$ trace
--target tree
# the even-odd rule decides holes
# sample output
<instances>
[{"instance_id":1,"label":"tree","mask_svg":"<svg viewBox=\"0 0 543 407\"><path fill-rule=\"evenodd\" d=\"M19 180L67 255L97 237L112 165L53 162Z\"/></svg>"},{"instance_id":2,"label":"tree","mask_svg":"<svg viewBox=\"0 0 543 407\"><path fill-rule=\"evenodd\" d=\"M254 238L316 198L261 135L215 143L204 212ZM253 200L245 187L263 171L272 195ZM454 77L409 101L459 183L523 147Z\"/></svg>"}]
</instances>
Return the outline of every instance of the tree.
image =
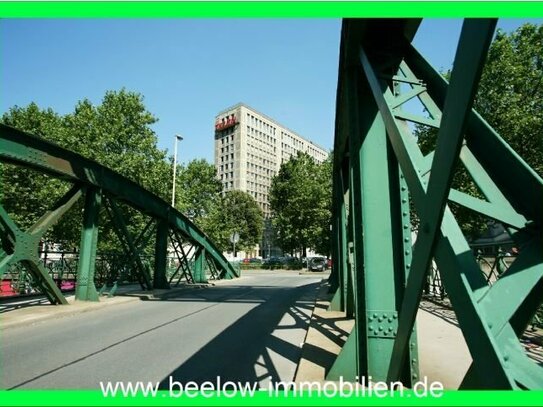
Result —
<instances>
[{"instance_id":1,"label":"tree","mask_svg":"<svg viewBox=\"0 0 543 407\"><path fill-rule=\"evenodd\" d=\"M176 192L177 196L177 208L197 225L201 227L205 225L204 218L209 217L212 211L220 202L222 187L222 183L217 179L215 166L204 159L194 159L186 167L182 167L177 180Z\"/></svg>"},{"instance_id":2,"label":"tree","mask_svg":"<svg viewBox=\"0 0 543 407\"><path fill-rule=\"evenodd\" d=\"M69 186L67 182L52 178L39 172L9 164L1 163L1 203L20 229L27 230L59 198L68 190ZM31 103L26 107L14 106L2 116L2 123L54 142L61 143L64 137L63 118L51 109L40 109L35 103ZM70 236L70 232L63 234L57 225L52 232L62 240Z\"/></svg>"},{"instance_id":3,"label":"tree","mask_svg":"<svg viewBox=\"0 0 543 407\"><path fill-rule=\"evenodd\" d=\"M77 152L114 170L138 183L166 200L170 189L170 168L166 160L166 152L158 149L156 136L150 126L158 120L144 107L143 98L140 94L122 89L118 91L107 91L100 105L95 106L86 99L77 104L73 112L62 117L50 109L42 110L33 102L26 109L15 106L2 116L2 122L9 125L56 143L67 149ZM69 184L23 168L3 165L2 181L3 189L2 203L10 215L26 227L30 226L49 206L69 188ZM73 247L78 246L80 237L80 228L75 226L81 224L81 201L48 233L47 238ZM101 249L118 249L110 222L104 221L101 225L99 244ZM133 231L140 230L145 220L143 215L123 205L122 209L129 222L129 228Z\"/></svg>"},{"instance_id":4,"label":"tree","mask_svg":"<svg viewBox=\"0 0 543 407\"><path fill-rule=\"evenodd\" d=\"M239 241L236 245L236 250L251 251L261 241L263 228L263 215L262 211L252 196L245 192L236 190L232 190L225 193L220 200L220 204L213 207L209 217L203 219L203 229L211 238L222 251L231 251L232 245L229 239L231 234L235 232L239 233Z\"/></svg>"},{"instance_id":5,"label":"tree","mask_svg":"<svg viewBox=\"0 0 543 407\"><path fill-rule=\"evenodd\" d=\"M270 203L273 214L273 223L279 243L283 250L292 253L299 250L306 256L307 247L325 251L321 254L329 254L329 240L325 236L330 234L331 210L331 162L324 165L319 165L306 153L298 152L297 156L293 157L281 166L278 174L273 178L270 193Z\"/></svg>"},{"instance_id":6,"label":"tree","mask_svg":"<svg viewBox=\"0 0 543 407\"><path fill-rule=\"evenodd\" d=\"M474 103L474 107L481 115L500 135L539 175L543 175L543 25L526 24L509 34L499 29L490 47ZM471 238L477 238L486 228L486 218L463 207L452 204L451 207L464 233ZM484 199L482 194L472 180L461 163L456 166L452 187L476 197ZM424 126L417 126L415 132L422 151L426 154L435 148L437 131ZM443 75L448 79L450 72Z\"/></svg>"},{"instance_id":7,"label":"tree","mask_svg":"<svg viewBox=\"0 0 543 407\"><path fill-rule=\"evenodd\" d=\"M483 72L475 102L475 108L482 116L539 175L543 177L543 25L524 24L515 31L509 34L499 29L491 46Z\"/></svg>"},{"instance_id":8,"label":"tree","mask_svg":"<svg viewBox=\"0 0 543 407\"><path fill-rule=\"evenodd\" d=\"M318 166L319 172L319 178L318 182L322 190L319 201L319 209L315 215L319 218L315 219L316 234L312 243L312 246L317 253L328 256L331 256L331 231L332 199L332 181L333 159L333 154L331 153L326 160Z\"/></svg>"}]
</instances>

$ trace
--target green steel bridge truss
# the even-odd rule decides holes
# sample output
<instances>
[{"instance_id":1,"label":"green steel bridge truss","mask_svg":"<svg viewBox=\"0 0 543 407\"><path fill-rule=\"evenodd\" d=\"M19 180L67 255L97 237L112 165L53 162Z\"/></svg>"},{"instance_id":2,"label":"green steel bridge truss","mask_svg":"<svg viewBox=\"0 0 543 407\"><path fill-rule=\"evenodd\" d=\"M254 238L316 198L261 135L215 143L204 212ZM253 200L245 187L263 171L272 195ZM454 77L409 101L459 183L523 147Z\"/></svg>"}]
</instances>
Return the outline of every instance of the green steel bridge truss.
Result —
<instances>
[{"instance_id":1,"label":"green steel bridge truss","mask_svg":"<svg viewBox=\"0 0 543 407\"><path fill-rule=\"evenodd\" d=\"M340 56L334 159L332 246L334 266L330 280L335 293L330 308L344 311L355 319L355 326L328 375L328 379L365 377L411 385L419 379L415 318L432 260L437 266L441 283L448 294L473 359L461 388L543 389L543 368L527 357L519 339L543 300L542 206L543 181L471 107L495 25L495 20L465 20L449 84L411 44L420 23L419 19L347 20L343 22ZM142 287L167 288L175 276L194 282L206 282L205 268L217 278L232 278L239 275L208 238L184 216L155 195L109 169L79 155L9 127L0 124L0 160L33 169L71 182L74 186L27 231L20 230L0 204L0 275L14 264L21 264L31 276L31 282L55 304L65 304L66 300L39 260L38 247L42 235L81 198L85 201L77 270L76 299L95 301L98 297L93 281L100 210L104 208L112 220L130 262L134 264ZM521 255L490 285L448 205L450 201L505 224ZM486 199L480 199L451 188L455 165L460 161ZM413 122L439 129L435 151L424 156L411 132ZM127 204L152 219L138 236L131 235L118 203ZM168 243L179 260L174 276L165 275ZM143 261L142 248L155 235L154 267ZM417 98L427 113L412 113L407 104ZM411 217L415 214L419 221L416 244L412 244Z\"/></svg>"},{"instance_id":2,"label":"green steel bridge truss","mask_svg":"<svg viewBox=\"0 0 543 407\"><path fill-rule=\"evenodd\" d=\"M355 319L355 325L327 378L371 376L374 380L399 381L411 386L419 377L415 320L428 272L434 260L474 361L462 382L462 388L543 389L543 368L527 356L519 339L543 300L543 254L542 237L543 181L471 107L497 20L469 19L464 21L449 83L427 62L411 43L420 23L420 19L348 19L343 22L341 42L334 153L333 212L333 248L334 268L330 279L334 296L330 308L344 311ZM520 250L518 257L494 282L489 283L449 207L449 203L460 205L503 224ZM460 162L486 199L480 199L451 188L455 168ZM414 122L437 129L437 141L434 152L423 155L412 132ZM416 244L412 244L411 216L416 216L419 222ZM417 98L425 109L419 112L408 104ZM447 351L443 349L444 365Z\"/></svg>"},{"instance_id":3,"label":"green steel bridge truss","mask_svg":"<svg viewBox=\"0 0 543 407\"><path fill-rule=\"evenodd\" d=\"M238 277L239 272L228 262L210 239L183 215L160 198L130 180L99 164L49 142L4 125L0 125L0 161L32 169L69 182L73 187L28 230L20 230L0 202L0 276L4 276L10 268L17 267L24 269L32 286L47 297L52 304L67 304L66 299L46 269L38 253L40 242L46 231L57 222L80 199L84 199L83 223L81 229L81 242L77 256L76 299L91 301L99 300L94 281L100 213L105 213L109 216L125 253L126 262L132 266L142 287L149 290L156 288L166 288L183 278L192 283L207 283L208 275L217 279ZM136 235L130 231L128 225L129 221L120 209L120 204L128 205L149 218L148 224ZM168 246L176 259L174 273L166 274ZM143 249L155 237L153 262L148 261ZM119 272L115 272L107 277L114 284L119 277Z\"/></svg>"}]
</instances>

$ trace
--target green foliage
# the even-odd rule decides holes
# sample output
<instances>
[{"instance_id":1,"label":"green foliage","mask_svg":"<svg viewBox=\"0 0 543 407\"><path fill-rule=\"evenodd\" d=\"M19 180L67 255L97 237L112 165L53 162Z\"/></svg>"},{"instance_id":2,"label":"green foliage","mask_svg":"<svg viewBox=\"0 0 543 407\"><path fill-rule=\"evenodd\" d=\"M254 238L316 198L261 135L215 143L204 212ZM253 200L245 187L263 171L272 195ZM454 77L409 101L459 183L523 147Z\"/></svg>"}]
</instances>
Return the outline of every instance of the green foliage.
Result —
<instances>
[{"instance_id":1,"label":"green foliage","mask_svg":"<svg viewBox=\"0 0 543 407\"><path fill-rule=\"evenodd\" d=\"M221 198L219 204L211 208L209 216L202 219L202 228L222 251L232 251L232 244L229 239L231 234L235 232L239 234L240 239L236 246L236 250L250 251L261 241L263 228L263 214L257 203L252 196L245 192L234 190L225 193Z\"/></svg>"},{"instance_id":2,"label":"green foliage","mask_svg":"<svg viewBox=\"0 0 543 407\"><path fill-rule=\"evenodd\" d=\"M79 101L72 113L61 116L49 109L42 110L34 103L22 108L15 106L2 116L2 123L9 125L56 143L65 148L77 152L114 170L138 183L163 198L167 198L170 188L171 170L166 160L166 152L158 149L156 136L150 126L158 120L144 107L143 98L140 94L123 90L117 91L107 91L100 105L95 106L88 100ZM69 187L68 183L47 177L45 175L14 166L2 165L2 203L10 214L24 230L29 226L50 207L52 203L66 192ZM79 246L82 202L78 202L46 236L47 240L63 243L70 248ZM100 250L119 249L111 223L105 218L100 225ZM124 206L121 208L132 232L140 231L146 221L144 215Z\"/></svg>"},{"instance_id":3,"label":"green foliage","mask_svg":"<svg viewBox=\"0 0 543 407\"><path fill-rule=\"evenodd\" d=\"M270 193L270 203L273 213L273 224L277 234L277 238L284 251L292 253L299 250L305 253L306 248L312 248L327 256L330 251L331 195L331 159L319 166L309 155L299 152L297 156L292 158L281 166L278 174L273 178Z\"/></svg>"},{"instance_id":4,"label":"green foliage","mask_svg":"<svg viewBox=\"0 0 543 407\"><path fill-rule=\"evenodd\" d=\"M206 226L205 218L209 217L215 207L220 204L222 188L222 184L216 176L216 171L215 166L203 159L197 159L190 162L186 167L182 167L178 174L176 189L176 207L197 225L202 228Z\"/></svg>"},{"instance_id":5,"label":"green foliage","mask_svg":"<svg viewBox=\"0 0 543 407\"><path fill-rule=\"evenodd\" d=\"M482 75L474 105L475 109L520 156L542 177L543 174L543 25L526 24L509 34L499 30L490 48L488 56ZM477 237L486 227L486 222L483 217L457 205L450 205L464 233L470 237ZM459 163L456 168L452 187L479 198L484 199L482 194L473 182L464 167ZM423 126L417 126L415 133L422 151L426 154L435 149L437 130ZM450 77L448 72L445 77Z\"/></svg>"},{"instance_id":6,"label":"green foliage","mask_svg":"<svg viewBox=\"0 0 543 407\"><path fill-rule=\"evenodd\" d=\"M510 34L499 30L491 46L481 80L475 104L475 108L482 116L539 175L543 177L543 25L525 24Z\"/></svg>"}]
</instances>

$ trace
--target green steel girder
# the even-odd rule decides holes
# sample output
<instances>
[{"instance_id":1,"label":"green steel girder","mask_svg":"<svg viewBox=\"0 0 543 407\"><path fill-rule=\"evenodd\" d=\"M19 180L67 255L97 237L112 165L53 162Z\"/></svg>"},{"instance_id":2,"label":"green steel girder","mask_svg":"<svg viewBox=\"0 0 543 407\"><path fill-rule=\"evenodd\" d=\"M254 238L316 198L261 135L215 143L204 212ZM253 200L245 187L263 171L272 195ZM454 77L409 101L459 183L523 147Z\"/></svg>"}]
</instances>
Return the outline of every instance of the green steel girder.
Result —
<instances>
[{"instance_id":1,"label":"green steel girder","mask_svg":"<svg viewBox=\"0 0 543 407\"><path fill-rule=\"evenodd\" d=\"M81 187L76 185L72 188L47 212L33 225L25 232L21 231L11 219L0 203L0 235L2 238L2 252L0 255L0 279L10 265L20 263L29 272L36 287L40 289L53 304L66 304L66 300L44 267L38 256L39 245L45 232L59 220L73 205L82 196Z\"/></svg>"},{"instance_id":2,"label":"green steel girder","mask_svg":"<svg viewBox=\"0 0 543 407\"><path fill-rule=\"evenodd\" d=\"M518 340L543 298L542 213L543 181L472 109L474 95L495 25L495 20L467 20L463 26L450 84L426 62L410 43L421 20L344 20L342 32L334 152L334 264L349 263L352 282L341 280L341 266L334 270L335 283L339 285L333 306L341 309L341 294L346 288L354 297L355 328L328 377L364 375L412 384L417 370L415 318L431 260L435 259L443 283L453 306L474 361L462 385L472 388L543 388L543 369L528 358ZM490 287L446 202L454 202L505 224L522 252L514 264ZM406 122L421 123L438 128L437 150L424 157ZM451 189L453 170L460 159L486 200ZM411 249L409 210L410 198L421 224L415 246ZM349 213L345 226L340 223L342 200L338 193L347 184L349 191ZM402 106L415 98L424 106L427 116L405 111ZM347 236L354 255L341 249L342 234ZM338 177L346 162L349 168L346 181ZM397 333L391 340L384 332ZM410 87L402 92L399 82Z\"/></svg>"},{"instance_id":3,"label":"green steel girder","mask_svg":"<svg viewBox=\"0 0 543 407\"><path fill-rule=\"evenodd\" d=\"M87 187L85 194L85 201L83 219L83 225L81 234L80 253L79 257L75 296L76 300L89 301L98 301L98 294L94 282L94 277L99 226L98 225L100 212L100 208L102 203L102 193L99 189L92 187Z\"/></svg>"},{"instance_id":4,"label":"green steel girder","mask_svg":"<svg viewBox=\"0 0 543 407\"><path fill-rule=\"evenodd\" d=\"M175 253L176 258L179 263L175 271L170 277L168 283L171 285L174 279L177 277L176 285L180 285L179 284L184 277L188 283L194 283L194 279L191 270L189 256L192 246L190 246L187 252L183 246L183 239L174 231L170 231L170 240Z\"/></svg>"},{"instance_id":5,"label":"green steel girder","mask_svg":"<svg viewBox=\"0 0 543 407\"><path fill-rule=\"evenodd\" d=\"M202 264L210 260L213 265L213 272L220 278L229 278L240 277L237 272L208 237L183 215L163 200L135 183L115 172L93 161L46 141L0 123L0 161L30 168L73 183L79 188L84 187L87 192L85 215L85 224L82 230L82 248L86 250L80 262L79 290L75 290L79 299L93 300L97 298L96 291L91 281L96 253L98 214L95 210L99 207L102 194L113 200L127 204L158 222L160 231L155 249L160 256L164 256L165 229L174 231L185 240L205 254ZM0 230L3 245L7 246L18 237L20 243L22 234L17 235L7 214L0 216ZM137 253L138 240L148 238L148 234L143 231L135 241L127 232L120 217L114 214L115 223L131 253ZM155 287L166 287L165 262L155 257ZM48 287L42 289L53 303L65 303L64 297L52 283L44 283ZM46 272L39 272L40 264L32 261L27 266L31 268L34 278L40 281L47 281ZM4 248L0 265L2 271L14 256ZM25 244L18 243L16 253L20 253ZM61 214L58 210L58 215L52 216L56 221ZM43 219L44 225L49 221ZM152 284L147 280L147 286Z\"/></svg>"},{"instance_id":6,"label":"green steel girder","mask_svg":"<svg viewBox=\"0 0 543 407\"><path fill-rule=\"evenodd\" d=\"M127 226L127 223L122 212L113 199L106 199L106 206L111 219L114 225L114 229L128 257L128 264L134 264L136 267L138 278L143 289L152 289L153 285L151 278L141 259L141 248L137 246ZM164 257L164 264L167 254L167 250L161 252ZM167 240L165 244L167 247Z\"/></svg>"},{"instance_id":7,"label":"green steel girder","mask_svg":"<svg viewBox=\"0 0 543 407\"><path fill-rule=\"evenodd\" d=\"M166 274L166 263L168 252L168 235L169 229L166 221L163 220L158 222L156 231L155 252L155 268L153 282L153 287L157 289L165 289L170 288Z\"/></svg>"}]
</instances>

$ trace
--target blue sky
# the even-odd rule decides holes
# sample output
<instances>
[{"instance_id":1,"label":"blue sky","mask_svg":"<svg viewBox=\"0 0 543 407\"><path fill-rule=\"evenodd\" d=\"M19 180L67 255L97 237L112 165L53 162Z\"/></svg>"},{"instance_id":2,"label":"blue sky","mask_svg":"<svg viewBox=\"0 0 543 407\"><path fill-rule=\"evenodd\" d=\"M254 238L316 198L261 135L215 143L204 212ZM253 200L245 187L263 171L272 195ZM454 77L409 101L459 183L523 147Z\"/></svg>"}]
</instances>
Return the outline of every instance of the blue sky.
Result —
<instances>
[{"instance_id":1,"label":"blue sky","mask_svg":"<svg viewBox=\"0 0 543 407\"><path fill-rule=\"evenodd\" d=\"M179 132L184 138L179 147L179 159L182 163L198 157L213 161L213 126L216 113L241 101L246 103L303 136L330 150L333 139L339 44L341 21L337 19L117 19L18 19L0 21L0 113L6 112L13 105L25 106L33 101L43 108L49 107L62 114L71 112L78 100L87 98L97 105L106 91L124 88L143 94L146 107L160 120L153 127L159 139L159 147L173 152L174 135ZM451 66L462 20L425 19L414 42L437 69L447 69ZM509 32L527 21L542 24L543 20L512 20L502 19L497 26Z\"/></svg>"}]
</instances>

